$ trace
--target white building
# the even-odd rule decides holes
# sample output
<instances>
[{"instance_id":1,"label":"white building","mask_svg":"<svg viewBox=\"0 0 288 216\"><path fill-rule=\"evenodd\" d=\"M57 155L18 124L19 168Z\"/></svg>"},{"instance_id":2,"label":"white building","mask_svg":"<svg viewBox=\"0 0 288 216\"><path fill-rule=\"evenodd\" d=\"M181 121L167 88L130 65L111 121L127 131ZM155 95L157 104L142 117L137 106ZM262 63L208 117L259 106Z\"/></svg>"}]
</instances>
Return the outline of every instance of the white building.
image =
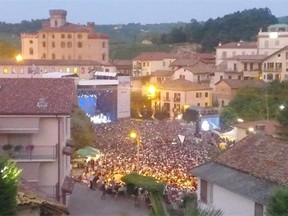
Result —
<instances>
[{"instance_id":1,"label":"white building","mask_svg":"<svg viewBox=\"0 0 288 216\"><path fill-rule=\"evenodd\" d=\"M288 147L286 142L278 140L273 137L261 134L252 134L239 142L230 149L220 155L215 161L200 165L192 170L192 174L198 177L198 183L197 192L198 202L204 207L214 207L222 210L225 216L262 216L266 215L266 207L272 194L277 186L288 186L288 181L286 173L288 165Z\"/></svg>"}]
</instances>

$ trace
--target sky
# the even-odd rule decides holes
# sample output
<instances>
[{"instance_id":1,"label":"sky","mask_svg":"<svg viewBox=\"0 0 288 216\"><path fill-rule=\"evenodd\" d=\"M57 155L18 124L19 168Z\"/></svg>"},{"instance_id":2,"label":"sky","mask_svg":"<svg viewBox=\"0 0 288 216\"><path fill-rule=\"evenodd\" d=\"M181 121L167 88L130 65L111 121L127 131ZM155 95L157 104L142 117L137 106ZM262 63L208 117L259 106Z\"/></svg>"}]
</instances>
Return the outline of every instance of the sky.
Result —
<instances>
[{"instance_id":1,"label":"sky","mask_svg":"<svg viewBox=\"0 0 288 216\"><path fill-rule=\"evenodd\" d=\"M277 17L288 16L288 12L287 8L288 4L288 0L0 0L0 6L1 10L0 17L0 22L13 23L20 23L22 20L43 19L49 18L49 9L62 9L67 11L67 21L73 23L85 24L88 22L95 22L96 25L111 24L126 24L130 23L153 24L161 23L190 22L191 19L195 19L198 21L206 21L210 18L214 19L229 14L247 9L268 7L273 15Z\"/></svg>"}]
</instances>

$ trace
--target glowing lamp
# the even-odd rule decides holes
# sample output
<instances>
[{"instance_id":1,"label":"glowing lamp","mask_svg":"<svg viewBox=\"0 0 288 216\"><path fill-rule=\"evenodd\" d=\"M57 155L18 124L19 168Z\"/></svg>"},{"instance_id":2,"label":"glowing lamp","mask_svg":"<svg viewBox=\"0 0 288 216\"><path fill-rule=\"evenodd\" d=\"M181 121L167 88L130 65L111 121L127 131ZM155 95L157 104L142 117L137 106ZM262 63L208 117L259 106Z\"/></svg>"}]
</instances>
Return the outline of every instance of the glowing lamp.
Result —
<instances>
[{"instance_id":1,"label":"glowing lamp","mask_svg":"<svg viewBox=\"0 0 288 216\"><path fill-rule=\"evenodd\" d=\"M18 54L16 57L16 61L18 62L22 62L23 60L23 58L21 54Z\"/></svg>"}]
</instances>

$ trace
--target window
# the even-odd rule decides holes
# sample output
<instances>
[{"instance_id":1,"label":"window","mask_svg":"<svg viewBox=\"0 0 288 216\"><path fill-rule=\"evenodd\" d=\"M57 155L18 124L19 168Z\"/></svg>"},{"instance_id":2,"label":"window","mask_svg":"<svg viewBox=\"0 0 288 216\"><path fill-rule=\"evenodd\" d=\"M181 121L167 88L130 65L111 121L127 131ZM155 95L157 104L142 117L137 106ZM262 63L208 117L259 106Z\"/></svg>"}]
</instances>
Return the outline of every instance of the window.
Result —
<instances>
[{"instance_id":1,"label":"window","mask_svg":"<svg viewBox=\"0 0 288 216\"><path fill-rule=\"evenodd\" d=\"M65 42L62 41L61 44L61 48L65 48Z\"/></svg>"},{"instance_id":2,"label":"window","mask_svg":"<svg viewBox=\"0 0 288 216\"><path fill-rule=\"evenodd\" d=\"M253 69L253 63L250 63L250 71L254 70Z\"/></svg>"},{"instance_id":3,"label":"window","mask_svg":"<svg viewBox=\"0 0 288 216\"><path fill-rule=\"evenodd\" d=\"M29 43L32 44L33 44L33 40L29 40Z\"/></svg>"},{"instance_id":4,"label":"window","mask_svg":"<svg viewBox=\"0 0 288 216\"><path fill-rule=\"evenodd\" d=\"M17 71L15 66L14 68L13 66L12 70L12 74L16 74L17 72L15 71Z\"/></svg>"},{"instance_id":5,"label":"window","mask_svg":"<svg viewBox=\"0 0 288 216\"><path fill-rule=\"evenodd\" d=\"M238 80L241 80L241 75L238 75Z\"/></svg>"},{"instance_id":6,"label":"window","mask_svg":"<svg viewBox=\"0 0 288 216\"><path fill-rule=\"evenodd\" d=\"M221 102L221 107L225 107L225 103L223 99Z\"/></svg>"},{"instance_id":7,"label":"window","mask_svg":"<svg viewBox=\"0 0 288 216\"><path fill-rule=\"evenodd\" d=\"M205 103L205 107L208 107L208 103L206 101Z\"/></svg>"},{"instance_id":8,"label":"window","mask_svg":"<svg viewBox=\"0 0 288 216\"><path fill-rule=\"evenodd\" d=\"M42 55L42 59L46 59L46 54L44 52Z\"/></svg>"},{"instance_id":9,"label":"window","mask_svg":"<svg viewBox=\"0 0 288 216\"><path fill-rule=\"evenodd\" d=\"M33 72L33 71L32 67L28 67L28 74L32 74Z\"/></svg>"},{"instance_id":10,"label":"window","mask_svg":"<svg viewBox=\"0 0 288 216\"><path fill-rule=\"evenodd\" d=\"M164 68L166 64L164 60L163 62L163 66Z\"/></svg>"},{"instance_id":11,"label":"window","mask_svg":"<svg viewBox=\"0 0 288 216\"><path fill-rule=\"evenodd\" d=\"M58 25L58 21L56 20L54 20L54 26L57 27Z\"/></svg>"},{"instance_id":12,"label":"window","mask_svg":"<svg viewBox=\"0 0 288 216\"><path fill-rule=\"evenodd\" d=\"M227 58L227 53L228 52L224 51L222 53L222 58L225 59Z\"/></svg>"},{"instance_id":13,"label":"window","mask_svg":"<svg viewBox=\"0 0 288 216\"><path fill-rule=\"evenodd\" d=\"M264 214L264 212L263 205L256 203L255 204L254 216L263 216Z\"/></svg>"},{"instance_id":14,"label":"window","mask_svg":"<svg viewBox=\"0 0 288 216\"><path fill-rule=\"evenodd\" d=\"M179 75L179 79L184 80L185 80L185 75Z\"/></svg>"},{"instance_id":15,"label":"window","mask_svg":"<svg viewBox=\"0 0 288 216\"><path fill-rule=\"evenodd\" d=\"M275 63L276 71L282 71L282 63Z\"/></svg>"},{"instance_id":16,"label":"window","mask_svg":"<svg viewBox=\"0 0 288 216\"><path fill-rule=\"evenodd\" d=\"M224 79L223 78L223 76L220 76L220 80Z\"/></svg>"},{"instance_id":17,"label":"window","mask_svg":"<svg viewBox=\"0 0 288 216\"><path fill-rule=\"evenodd\" d=\"M8 74L8 68L6 67L5 66L3 70L4 74Z\"/></svg>"},{"instance_id":18,"label":"window","mask_svg":"<svg viewBox=\"0 0 288 216\"><path fill-rule=\"evenodd\" d=\"M228 79L232 79L232 77L230 76L228 76Z\"/></svg>"},{"instance_id":19,"label":"window","mask_svg":"<svg viewBox=\"0 0 288 216\"><path fill-rule=\"evenodd\" d=\"M273 80L273 74L267 74L267 80Z\"/></svg>"},{"instance_id":20,"label":"window","mask_svg":"<svg viewBox=\"0 0 288 216\"><path fill-rule=\"evenodd\" d=\"M237 65L238 64L234 63L233 68L234 71L237 71Z\"/></svg>"},{"instance_id":21,"label":"window","mask_svg":"<svg viewBox=\"0 0 288 216\"><path fill-rule=\"evenodd\" d=\"M82 46L82 42L78 42L77 45L78 48L82 48L83 44Z\"/></svg>"},{"instance_id":22,"label":"window","mask_svg":"<svg viewBox=\"0 0 288 216\"><path fill-rule=\"evenodd\" d=\"M78 73L78 68L74 67L76 68L73 68L73 73L76 74Z\"/></svg>"},{"instance_id":23,"label":"window","mask_svg":"<svg viewBox=\"0 0 288 216\"><path fill-rule=\"evenodd\" d=\"M46 47L46 42L42 42L42 46L45 47Z\"/></svg>"},{"instance_id":24,"label":"window","mask_svg":"<svg viewBox=\"0 0 288 216\"><path fill-rule=\"evenodd\" d=\"M61 38L64 39L65 38L65 34L61 34Z\"/></svg>"},{"instance_id":25,"label":"window","mask_svg":"<svg viewBox=\"0 0 288 216\"><path fill-rule=\"evenodd\" d=\"M202 92L196 92L196 98L201 98L202 96Z\"/></svg>"},{"instance_id":26,"label":"window","mask_svg":"<svg viewBox=\"0 0 288 216\"><path fill-rule=\"evenodd\" d=\"M42 34L42 37L43 39L47 37L46 36L45 34Z\"/></svg>"},{"instance_id":27,"label":"window","mask_svg":"<svg viewBox=\"0 0 288 216\"><path fill-rule=\"evenodd\" d=\"M71 33L70 35L69 33L67 36L68 39L71 39L72 37Z\"/></svg>"},{"instance_id":28,"label":"window","mask_svg":"<svg viewBox=\"0 0 288 216\"><path fill-rule=\"evenodd\" d=\"M34 52L33 48L29 48L29 55L33 55L34 53Z\"/></svg>"},{"instance_id":29,"label":"window","mask_svg":"<svg viewBox=\"0 0 288 216\"><path fill-rule=\"evenodd\" d=\"M54 61L56 57L55 54L56 53L52 53L52 56L51 56Z\"/></svg>"},{"instance_id":30,"label":"window","mask_svg":"<svg viewBox=\"0 0 288 216\"><path fill-rule=\"evenodd\" d=\"M53 35L52 33L52 39L56 38L55 37L54 33Z\"/></svg>"},{"instance_id":31,"label":"window","mask_svg":"<svg viewBox=\"0 0 288 216\"><path fill-rule=\"evenodd\" d=\"M55 48L55 42L53 40L52 44L52 48Z\"/></svg>"},{"instance_id":32,"label":"window","mask_svg":"<svg viewBox=\"0 0 288 216\"><path fill-rule=\"evenodd\" d=\"M286 60L288 60L288 52L286 52Z\"/></svg>"},{"instance_id":33,"label":"window","mask_svg":"<svg viewBox=\"0 0 288 216\"><path fill-rule=\"evenodd\" d=\"M205 92L205 97L207 98L209 94L207 93L209 92Z\"/></svg>"},{"instance_id":34,"label":"window","mask_svg":"<svg viewBox=\"0 0 288 216\"><path fill-rule=\"evenodd\" d=\"M102 48L105 48L106 46L105 40L103 43L102 41Z\"/></svg>"},{"instance_id":35,"label":"window","mask_svg":"<svg viewBox=\"0 0 288 216\"><path fill-rule=\"evenodd\" d=\"M267 70L273 70L274 68L274 63L272 62L268 62L267 65Z\"/></svg>"},{"instance_id":36,"label":"window","mask_svg":"<svg viewBox=\"0 0 288 216\"><path fill-rule=\"evenodd\" d=\"M180 93L174 93L174 102L180 102Z\"/></svg>"},{"instance_id":37,"label":"window","mask_svg":"<svg viewBox=\"0 0 288 216\"><path fill-rule=\"evenodd\" d=\"M105 61L106 59L106 54L104 52L102 55L102 60Z\"/></svg>"},{"instance_id":38,"label":"window","mask_svg":"<svg viewBox=\"0 0 288 216\"><path fill-rule=\"evenodd\" d=\"M247 63L244 63L244 71L247 71Z\"/></svg>"},{"instance_id":39,"label":"window","mask_svg":"<svg viewBox=\"0 0 288 216\"><path fill-rule=\"evenodd\" d=\"M196 103L198 104L196 105L200 107L200 103Z\"/></svg>"},{"instance_id":40,"label":"window","mask_svg":"<svg viewBox=\"0 0 288 216\"><path fill-rule=\"evenodd\" d=\"M166 100L170 101L169 100L169 92L166 92Z\"/></svg>"},{"instance_id":41,"label":"window","mask_svg":"<svg viewBox=\"0 0 288 216\"><path fill-rule=\"evenodd\" d=\"M82 34L78 34L77 37L78 39L82 39Z\"/></svg>"}]
</instances>

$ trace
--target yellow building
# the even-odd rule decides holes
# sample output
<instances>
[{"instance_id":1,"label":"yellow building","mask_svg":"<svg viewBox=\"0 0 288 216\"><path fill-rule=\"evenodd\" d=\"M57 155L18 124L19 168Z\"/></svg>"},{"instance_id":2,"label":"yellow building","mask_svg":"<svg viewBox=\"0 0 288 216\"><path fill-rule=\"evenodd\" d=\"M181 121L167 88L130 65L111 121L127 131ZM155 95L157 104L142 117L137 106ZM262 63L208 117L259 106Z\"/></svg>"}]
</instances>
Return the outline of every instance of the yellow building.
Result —
<instances>
[{"instance_id":1,"label":"yellow building","mask_svg":"<svg viewBox=\"0 0 288 216\"><path fill-rule=\"evenodd\" d=\"M152 108L156 110L160 110L169 112L171 117L176 116L184 111L185 107L193 106L206 107L211 107L212 103L212 94L211 92L212 88L210 88L208 83L197 83L182 79L175 80L170 80L165 82L158 87L158 93L156 97L152 102Z\"/></svg>"},{"instance_id":2,"label":"yellow building","mask_svg":"<svg viewBox=\"0 0 288 216\"><path fill-rule=\"evenodd\" d=\"M49 10L50 16L49 21L44 21L40 30L36 33L22 33L21 38L22 54L25 59L39 59L62 60L90 60L97 61L100 63L108 63L109 59L109 36L104 34L97 33L94 31L95 27L94 23L89 22L85 25L73 24L66 21L67 12L64 10Z\"/></svg>"}]
</instances>

